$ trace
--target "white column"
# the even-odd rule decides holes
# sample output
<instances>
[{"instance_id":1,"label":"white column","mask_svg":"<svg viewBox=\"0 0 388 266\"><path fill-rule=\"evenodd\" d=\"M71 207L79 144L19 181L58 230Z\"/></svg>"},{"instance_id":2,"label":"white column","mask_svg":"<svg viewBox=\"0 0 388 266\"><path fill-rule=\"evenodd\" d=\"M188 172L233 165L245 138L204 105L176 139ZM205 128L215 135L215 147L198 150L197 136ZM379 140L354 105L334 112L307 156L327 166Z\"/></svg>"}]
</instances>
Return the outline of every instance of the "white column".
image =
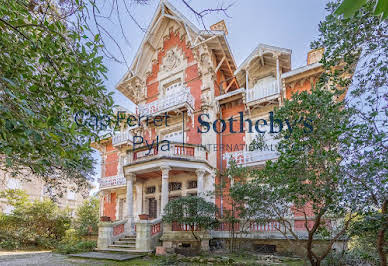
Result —
<instances>
[{"instance_id":1,"label":"white column","mask_svg":"<svg viewBox=\"0 0 388 266\"><path fill-rule=\"evenodd\" d=\"M161 167L162 175L162 182L161 201L161 216L165 215L164 214L164 209L168 202L168 193L169 193L168 189L168 185L169 171L172 169L168 166L163 166Z\"/></svg>"},{"instance_id":2,"label":"white column","mask_svg":"<svg viewBox=\"0 0 388 266\"><path fill-rule=\"evenodd\" d=\"M276 70L277 80L278 90L280 93L281 89L280 76L280 67L279 58L280 54L277 53L275 56L276 60Z\"/></svg>"},{"instance_id":3,"label":"white column","mask_svg":"<svg viewBox=\"0 0 388 266\"><path fill-rule=\"evenodd\" d=\"M249 77L248 68L245 69L246 77L246 92L248 90L249 82Z\"/></svg>"},{"instance_id":4,"label":"white column","mask_svg":"<svg viewBox=\"0 0 388 266\"><path fill-rule=\"evenodd\" d=\"M100 217L103 216L104 204L104 192L102 191L100 191L100 196L99 194L100 202L100 207L99 205L100 210L99 208Z\"/></svg>"},{"instance_id":5,"label":"white column","mask_svg":"<svg viewBox=\"0 0 388 266\"><path fill-rule=\"evenodd\" d=\"M124 152L119 152L118 155L118 161L117 172L119 176L123 176L124 175L123 168L126 155Z\"/></svg>"},{"instance_id":6,"label":"white column","mask_svg":"<svg viewBox=\"0 0 388 266\"><path fill-rule=\"evenodd\" d=\"M206 172L206 170L201 168L196 170L197 178L197 195L201 197L204 192L204 176Z\"/></svg>"},{"instance_id":7,"label":"white column","mask_svg":"<svg viewBox=\"0 0 388 266\"><path fill-rule=\"evenodd\" d=\"M204 190L206 195L204 198L208 201L211 202L215 203L215 197L214 193L215 189L215 174L213 170L212 172L205 174Z\"/></svg>"},{"instance_id":8,"label":"white column","mask_svg":"<svg viewBox=\"0 0 388 266\"><path fill-rule=\"evenodd\" d=\"M143 213L142 207L143 203L143 184L137 180L136 183L136 205L137 215L139 215Z\"/></svg>"},{"instance_id":9,"label":"white column","mask_svg":"<svg viewBox=\"0 0 388 266\"><path fill-rule=\"evenodd\" d=\"M131 173L125 176L126 180L127 190L126 198L127 208L127 220L128 218L127 227L127 232L132 234L133 232L134 234L134 224L133 205L133 183L135 179L135 174Z\"/></svg>"}]
</instances>

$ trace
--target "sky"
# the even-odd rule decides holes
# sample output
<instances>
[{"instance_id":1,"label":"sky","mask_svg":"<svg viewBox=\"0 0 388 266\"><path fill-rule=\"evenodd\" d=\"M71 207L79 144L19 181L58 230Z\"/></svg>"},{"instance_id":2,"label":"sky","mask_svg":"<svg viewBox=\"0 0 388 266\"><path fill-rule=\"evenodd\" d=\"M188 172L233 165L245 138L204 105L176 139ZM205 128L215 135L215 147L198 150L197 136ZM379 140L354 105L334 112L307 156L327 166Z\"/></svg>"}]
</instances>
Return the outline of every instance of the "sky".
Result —
<instances>
[{"instance_id":1,"label":"sky","mask_svg":"<svg viewBox=\"0 0 388 266\"><path fill-rule=\"evenodd\" d=\"M225 6L232 4L228 11L229 18L222 13L213 13L206 16L204 20L207 27L219 21L224 19L229 33L227 38L238 67L259 43L292 49L292 69L306 65L307 53L310 49L310 43L318 37L318 24L326 16L325 6L328 1L316 0L225 0L221 1L213 0L190 0L190 4L195 10L200 11L207 8L214 8L223 3ZM145 34L128 16L124 11L120 14L124 33L128 37L126 42L123 36L119 23L112 21L108 27L109 32L120 46L127 61L130 65ZM113 96L115 103L133 110L134 105L119 92L115 90L115 86L128 70L127 65L107 59L103 61L108 69L106 84L109 91L115 91ZM130 9L131 13L142 27L147 28L158 6L159 0L151 0L147 6L131 4ZM169 0L182 14L201 29L192 11L185 7L181 0ZM114 43L108 41L107 48L119 57L119 51ZM100 158L96 152L95 157L97 161L95 167L96 177L100 177Z\"/></svg>"}]
</instances>

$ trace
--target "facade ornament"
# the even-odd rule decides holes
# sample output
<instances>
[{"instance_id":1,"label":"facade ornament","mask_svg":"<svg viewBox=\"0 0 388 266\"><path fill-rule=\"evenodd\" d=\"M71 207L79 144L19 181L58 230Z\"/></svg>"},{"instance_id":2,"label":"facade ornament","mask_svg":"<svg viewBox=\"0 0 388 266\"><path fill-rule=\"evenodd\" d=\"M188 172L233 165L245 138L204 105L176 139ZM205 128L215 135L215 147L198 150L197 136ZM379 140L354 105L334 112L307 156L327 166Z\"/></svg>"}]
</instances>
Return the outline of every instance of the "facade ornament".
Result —
<instances>
[{"instance_id":1,"label":"facade ornament","mask_svg":"<svg viewBox=\"0 0 388 266\"><path fill-rule=\"evenodd\" d=\"M210 90L206 90L208 91L203 91L201 95L201 110L203 111L207 111L211 106L212 101L211 96Z\"/></svg>"},{"instance_id":2,"label":"facade ornament","mask_svg":"<svg viewBox=\"0 0 388 266\"><path fill-rule=\"evenodd\" d=\"M173 49L168 50L165 56L163 57L162 62L160 69L162 71L168 72L180 66L182 62L183 57L182 52L178 52L177 48L173 48Z\"/></svg>"}]
</instances>

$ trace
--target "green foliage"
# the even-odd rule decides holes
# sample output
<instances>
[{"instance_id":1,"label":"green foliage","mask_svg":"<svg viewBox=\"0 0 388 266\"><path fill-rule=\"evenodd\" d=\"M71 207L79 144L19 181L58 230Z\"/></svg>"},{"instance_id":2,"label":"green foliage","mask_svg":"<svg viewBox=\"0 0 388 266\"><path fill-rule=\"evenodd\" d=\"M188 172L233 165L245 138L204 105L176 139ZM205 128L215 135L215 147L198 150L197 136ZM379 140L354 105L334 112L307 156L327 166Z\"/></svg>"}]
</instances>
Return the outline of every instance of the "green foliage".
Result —
<instances>
[{"instance_id":1,"label":"green foliage","mask_svg":"<svg viewBox=\"0 0 388 266\"><path fill-rule=\"evenodd\" d=\"M343 169L347 176L343 184L347 202L351 202L353 207L370 223L379 226L378 230L367 231L375 234L375 241L381 263L386 264L386 236L388 232L388 198L386 192L388 188L388 147L387 142L388 130L388 96L387 92L388 76L388 48L387 21L374 16L376 12L380 12L383 3L387 9L387 1L379 1L375 7L375 1L365 1L358 11L347 17L339 17L333 14L340 4L336 1L328 4L327 9L330 13L319 26L320 35L318 40L312 43L312 48L325 47L325 53L322 62L326 69L325 78L330 82L344 86L352 82L346 102L352 112L347 131L343 139L341 150L346 158L342 165ZM341 65L341 67L331 71L336 65ZM362 239L363 230L358 231ZM381 212L376 216L376 210ZM387 15L386 11L383 16Z\"/></svg>"},{"instance_id":2,"label":"green foliage","mask_svg":"<svg viewBox=\"0 0 388 266\"><path fill-rule=\"evenodd\" d=\"M10 172L26 168L42 176L54 186L56 181L68 178L85 187L85 177L90 177L92 173L92 161L90 144L97 136L99 130L93 125L78 127L74 121L75 112L82 110L94 114L109 114L113 102L102 81L107 70L102 63L102 57L98 55L101 45L97 39L93 42L85 39L83 26L74 23L72 27L60 15L59 7L50 1L6 0L0 3L0 70L0 149L4 159L3 169ZM54 176L59 177L60 170L60 178L50 178Z\"/></svg>"},{"instance_id":3,"label":"green foliage","mask_svg":"<svg viewBox=\"0 0 388 266\"><path fill-rule=\"evenodd\" d=\"M292 132L288 129L280 132L276 137L279 141L278 148L279 156L276 162L268 161L262 170L254 170L249 174L254 178L250 182L235 187L233 193L244 202L244 213L252 217L259 223L263 223L276 220L281 224L282 228L279 232L287 238L296 240L298 245L304 245L303 249L307 251L307 255L312 265L317 265L327 254L318 255L312 251L315 241L319 236L331 239L343 235L344 231L338 229L328 232L324 221L328 219L334 220L338 217L344 216L351 206L344 203L341 182L344 178L341 163L343 159L338 148L342 136L347 129L349 113L342 102L337 100L344 92L334 87L328 89L324 83L320 83L309 92L304 91L294 94L291 100L286 100L283 106L274 109L274 118L289 122L292 126ZM313 226L305 228L307 232L307 241L303 244L298 242L300 238L287 218L295 211L308 222L312 222ZM311 126L311 130L306 129L305 125L299 121L308 121ZM349 223L345 222L343 228L347 227Z\"/></svg>"},{"instance_id":4,"label":"green foliage","mask_svg":"<svg viewBox=\"0 0 388 266\"><path fill-rule=\"evenodd\" d=\"M68 229L65 233L65 235L63 239L57 244L56 248L56 252L64 254L68 254L75 253L91 251L95 249L96 247L96 241L86 241L81 239L78 233L75 229Z\"/></svg>"},{"instance_id":5,"label":"green foliage","mask_svg":"<svg viewBox=\"0 0 388 266\"><path fill-rule=\"evenodd\" d=\"M341 136L347 129L349 115L342 102L334 101L343 91L338 91L334 88L330 91L323 87L315 87L309 92L294 93L291 100L286 100L283 106L275 111L275 117L283 121L287 119L294 124L292 131L283 131L276 137L280 139L278 150L281 154L276 162L268 162L264 170L257 173L257 182L262 182L271 186L271 190L287 202L292 202L295 207L303 210L307 203L311 203L314 214L330 211L336 211L341 194L339 187L339 181L343 176L340 164L342 160L338 147ZM302 123L296 123L302 120L310 121L313 131L308 133ZM284 139L286 135L290 137Z\"/></svg>"},{"instance_id":6,"label":"green foliage","mask_svg":"<svg viewBox=\"0 0 388 266\"><path fill-rule=\"evenodd\" d=\"M74 227L76 228L78 234L82 236L93 234L97 234L98 230L99 214L99 202L98 198L94 197L84 201L83 205L80 206L77 210L76 218L74 223Z\"/></svg>"},{"instance_id":7,"label":"green foliage","mask_svg":"<svg viewBox=\"0 0 388 266\"><path fill-rule=\"evenodd\" d=\"M349 231L350 240L348 245L350 253L357 256L362 259L373 262L378 265L379 259L377 248L376 237L382 225L381 226L382 219L382 213L380 212L373 211L359 216L357 218L351 225L350 232ZM388 234L385 234L385 241L388 242ZM388 247L385 246L384 249L385 254L388 250Z\"/></svg>"},{"instance_id":8,"label":"green foliage","mask_svg":"<svg viewBox=\"0 0 388 266\"><path fill-rule=\"evenodd\" d=\"M12 199L9 202L14 209L11 214L0 214L0 242L2 247L7 248L16 248L28 246L37 246L45 248L53 248L64 236L66 230L70 228L71 223L71 219L66 212L59 210L56 204L49 200L30 202L25 202L21 203L20 197L23 193L19 191L17 193L13 190L2 193L9 199Z\"/></svg>"},{"instance_id":9,"label":"green foliage","mask_svg":"<svg viewBox=\"0 0 388 266\"><path fill-rule=\"evenodd\" d=\"M223 209L222 222L226 224L229 234L229 250L232 252L239 248L239 243L238 238L245 234L251 219L251 212L247 211L250 209L245 208L246 201L244 188L248 177L249 177L250 171L247 167L243 167L238 165L234 159L229 161L228 166L221 175L221 179L226 179L221 184L221 190L223 197L224 203L227 203L229 207ZM260 145L253 142L249 147L256 148L261 148ZM227 187L228 183L230 187ZM238 226L239 230L236 230Z\"/></svg>"},{"instance_id":10,"label":"green foliage","mask_svg":"<svg viewBox=\"0 0 388 266\"><path fill-rule=\"evenodd\" d=\"M212 203L207 201L201 197L193 196L187 196L185 197L181 197L168 202L165 208L165 213L163 217L163 221L167 223L171 223L188 224L190 227L193 235L197 240L199 236L194 232L196 228L201 228L201 230L207 230L215 228L218 226L218 221L216 216L218 211L216 206Z\"/></svg>"},{"instance_id":11,"label":"green foliage","mask_svg":"<svg viewBox=\"0 0 388 266\"><path fill-rule=\"evenodd\" d=\"M336 11L335 14L339 15L343 14L345 18L348 18L354 15L362 6L366 4L367 0L343 0L343 1ZM386 0L378 0L369 2L375 2L374 15L379 16L381 16L382 19L386 19L388 16L388 1Z\"/></svg>"},{"instance_id":12,"label":"green foliage","mask_svg":"<svg viewBox=\"0 0 388 266\"><path fill-rule=\"evenodd\" d=\"M81 241L69 243L65 242L60 242L57 247L56 250L56 252L63 254L70 254L84 252L92 251L97 247L96 242L97 241L88 241L82 240L84 241L79 240Z\"/></svg>"}]
</instances>

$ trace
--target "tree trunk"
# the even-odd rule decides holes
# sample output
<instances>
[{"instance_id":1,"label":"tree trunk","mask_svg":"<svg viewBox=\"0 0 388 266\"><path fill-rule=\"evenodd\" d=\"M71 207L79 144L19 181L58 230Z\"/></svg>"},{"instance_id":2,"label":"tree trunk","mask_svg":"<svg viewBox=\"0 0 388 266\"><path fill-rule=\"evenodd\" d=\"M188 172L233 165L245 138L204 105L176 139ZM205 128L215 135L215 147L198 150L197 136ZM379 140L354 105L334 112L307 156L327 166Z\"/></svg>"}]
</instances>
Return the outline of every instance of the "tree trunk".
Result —
<instances>
[{"instance_id":1,"label":"tree trunk","mask_svg":"<svg viewBox=\"0 0 388 266\"><path fill-rule=\"evenodd\" d=\"M314 234L309 233L309 236L307 242L307 257L309 260L312 266L320 266L320 261L316 260L316 259L313 255L312 247L313 235Z\"/></svg>"},{"instance_id":2,"label":"tree trunk","mask_svg":"<svg viewBox=\"0 0 388 266\"><path fill-rule=\"evenodd\" d=\"M387 200L384 200L382 207L382 211L383 219L382 224L379 231L378 230L377 241L377 249L379 256L380 260L380 264L381 266L385 266L387 265L387 261L385 252L384 251L385 239L385 235L387 227L387 221L385 221L385 216L387 213L387 204L388 204Z\"/></svg>"}]
</instances>

